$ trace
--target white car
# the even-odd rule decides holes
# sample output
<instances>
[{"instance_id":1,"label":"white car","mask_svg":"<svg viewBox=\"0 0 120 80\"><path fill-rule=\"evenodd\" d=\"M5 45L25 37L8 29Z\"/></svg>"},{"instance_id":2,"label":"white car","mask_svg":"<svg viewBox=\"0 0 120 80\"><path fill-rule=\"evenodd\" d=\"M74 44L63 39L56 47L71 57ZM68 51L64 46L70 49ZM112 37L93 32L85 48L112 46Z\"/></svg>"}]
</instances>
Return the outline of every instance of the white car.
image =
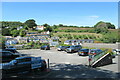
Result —
<instances>
[{"instance_id":1,"label":"white car","mask_svg":"<svg viewBox=\"0 0 120 80\"><path fill-rule=\"evenodd\" d=\"M113 49L113 52L117 54L118 55L120 55L120 49Z\"/></svg>"}]
</instances>

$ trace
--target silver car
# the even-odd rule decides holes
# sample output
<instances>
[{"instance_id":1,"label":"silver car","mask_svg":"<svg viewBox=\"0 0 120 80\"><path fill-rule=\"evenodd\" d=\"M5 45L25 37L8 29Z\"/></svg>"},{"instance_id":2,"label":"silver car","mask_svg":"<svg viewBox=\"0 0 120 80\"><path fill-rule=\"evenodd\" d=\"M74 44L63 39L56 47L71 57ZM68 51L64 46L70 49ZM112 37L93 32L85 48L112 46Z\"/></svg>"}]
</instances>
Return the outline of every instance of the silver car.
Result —
<instances>
[{"instance_id":1,"label":"silver car","mask_svg":"<svg viewBox=\"0 0 120 80\"><path fill-rule=\"evenodd\" d=\"M81 48L82 50L82 46L80 45L73 45L71 46L65 50L67 53L74 52L78 52Z\"/></svg>"}]
</instances>

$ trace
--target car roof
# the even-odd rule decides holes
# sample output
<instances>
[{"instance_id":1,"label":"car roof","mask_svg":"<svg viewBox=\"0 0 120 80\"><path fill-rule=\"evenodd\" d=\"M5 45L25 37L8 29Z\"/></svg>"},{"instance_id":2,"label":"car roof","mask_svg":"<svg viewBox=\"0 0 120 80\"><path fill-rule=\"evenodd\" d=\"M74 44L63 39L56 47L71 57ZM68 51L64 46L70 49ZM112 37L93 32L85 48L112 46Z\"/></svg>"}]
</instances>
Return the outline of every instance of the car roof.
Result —
<instances>
[{"instance_id":1,"label":"car roof","mask_svg":"<svg viewBox=\"0 0 120 80\"><path fill-rule=\"evenodd\" d=\"M90 50L88 49L79 49L82 50Z\"/></svg>"},{"instance_id":2,"label":"car roof","mask_svg":"<svg viewBox=\"0 0 120 80\"><path fill-rule=\"evenodd\" d=\"M50 46L48 45L42 45L45 46Z\"/></svg>"},{"instance_id":3,"label":"car roof","mask_svg":"<svg viewBox=\"0 0 120 80\"><path fill-rule=\"evenodd\" d=\"M90 49L93 50L102 50L100 49Z\"/></svg>"},{"instance_id":4,"label":"car roof","mask_svg":"<svg viewBox=\"0 0 120 80\"><path fill-rule=\"evenodd\" d=\"M8 52L12 53L13 52L9 51L2 49L4 50L0 50L0 52Z\"/></svg>"},{"instance_id":5,"label":"car roof","mask_svg":"<svg viewBox=\"0 0 120 80\"><path fill-rule=\"evenodd\" d=\"M30 56L29 56L26 56L22 57L18 57L14 59L19 59L30 58L35 58Z\"/></svg>"}]
</instances>

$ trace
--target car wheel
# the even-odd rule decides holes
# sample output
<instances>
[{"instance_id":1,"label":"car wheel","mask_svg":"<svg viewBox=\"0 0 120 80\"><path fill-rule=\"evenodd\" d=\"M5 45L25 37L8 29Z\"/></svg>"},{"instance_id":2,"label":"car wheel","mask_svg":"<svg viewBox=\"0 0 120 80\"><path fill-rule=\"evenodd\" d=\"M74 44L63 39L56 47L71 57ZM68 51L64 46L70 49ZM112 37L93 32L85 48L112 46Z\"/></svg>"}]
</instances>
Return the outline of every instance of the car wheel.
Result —
<instances>
[{"instance_id":1,"label":"car wheel","mask_svg":"<svg viewBox=\"0 0 120 80\"><path fill-rule=\"evenodd\" d=\"M47 66L45 65L40 68L42 70L40 71L45 71L47 68Z\"/></svg>"}]
</instances>

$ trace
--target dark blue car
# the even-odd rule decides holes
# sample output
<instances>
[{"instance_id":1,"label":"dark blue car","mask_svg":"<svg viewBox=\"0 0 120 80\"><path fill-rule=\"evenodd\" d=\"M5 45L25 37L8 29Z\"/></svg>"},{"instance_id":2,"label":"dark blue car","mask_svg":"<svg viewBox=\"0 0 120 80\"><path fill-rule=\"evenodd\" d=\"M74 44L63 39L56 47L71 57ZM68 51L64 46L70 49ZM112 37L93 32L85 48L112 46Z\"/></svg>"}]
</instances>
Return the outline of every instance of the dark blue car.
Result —
<instances>
[{"instance_id":1,"label":"dark blue car","mask_svg":"<svg viewBox=\"0 0 120 80\"><path fill-rule=\"evenodd\" d=\"M50 50L50 46L48 45L44 45L39 48L42 50Z\"/></svg>"},{"instance_id":2,"label":"dark blue car","mask_svg":"<svg viewBox=\"0 0 120 80\"><path fill-rule=\"evenodd\" d=\"M21 72L29 71L29 72L34 70L38 70L42 71L46 70L47 66L46 62L43 58L42 60L41 57L33 57L26 56L22 57L18 57L7 63L0 64L0 68L4 74L18 73Z\"/></svg>"},{"instance_id":3,"label":"dark blue car","mask_svg":"<svg viewBox=\"0 0 120 80\"><path fill-rule=\"evenodd\" d=\"M82 49L78 51L78 55L81 56L87 56L89 52L89 49Z\"/></svg>"}]
</instances>

